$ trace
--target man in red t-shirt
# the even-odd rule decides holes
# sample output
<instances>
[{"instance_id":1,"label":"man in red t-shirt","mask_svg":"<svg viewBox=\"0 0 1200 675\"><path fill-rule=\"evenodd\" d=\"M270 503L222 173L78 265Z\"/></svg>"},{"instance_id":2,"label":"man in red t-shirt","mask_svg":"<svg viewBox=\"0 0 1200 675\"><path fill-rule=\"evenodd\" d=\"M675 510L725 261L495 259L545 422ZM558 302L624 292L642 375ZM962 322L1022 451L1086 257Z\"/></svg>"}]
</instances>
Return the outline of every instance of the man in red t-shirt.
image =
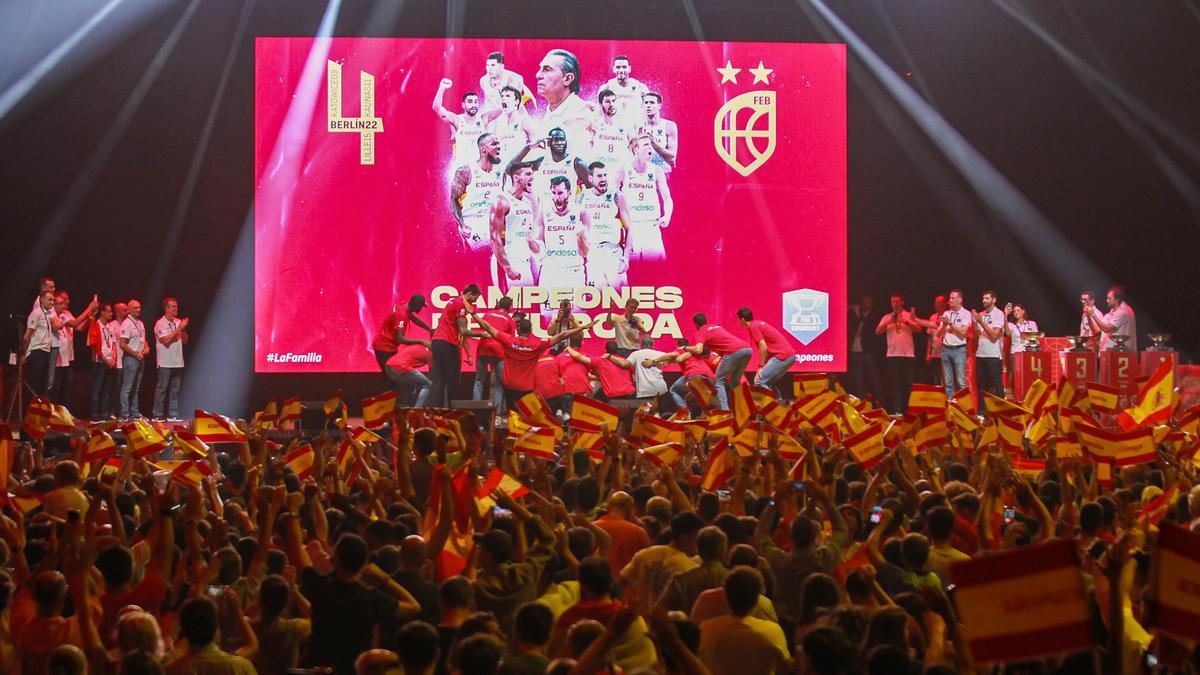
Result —
<instances>
[{"instance_id":1,"label":"man in red t-shirt","mask_svg":"<svg viewBox=\"0 0 1200 675\"><path fill-rule=\"evenodd\" d=\"M385 371L394 384L399 396L401 387L405 385L415 388L417 392L414 407L424 407L428 401L432 384L430 379L418 369L430 363L431 359L430 348L425 344L409 344L400 346L398 350L387 362L387 367Z\"/></svg>"},{"instance_id":2,"label":"man in red t-shirt","mask_svg":"<svg viewBox=\"0 0 1200 675\"><path fill-rule=\"evenodd\" d=\"M716 389L719 404L722 409L729 410L728 391L741 382L753 352L749 343L735 336L720 325L708 324L705 313L696 313L692 318L697 330L693 339L696 343L686 348L693 356L701 356L706 348L722 357L715 374L717 385Z\"/></svg>"},{"instance_id":3,"label":"man in red t-shirt","mask_svg":"<svg viewBox=\"0 0 1200 675\"><path fill-rule=\"evenodd\" d=\"M417 315L426 305L425 297L421 294L413 294L403 310L395 304L382 322L379 330L373 340L371 346L381 370L386 377L386 362L397 352L398 344L411 344L419 341L407 338L413 325L419 326L431 334L433 330Z\"/></svg>"},{"instance_id":4,"label":"man in red t-shirt","mask_svg":"<svg viewBox=\"0 0 1200 675\"><path fill-rule=\"evenodd\" d=\"M590 396L593 392L593 387L587 366L572 357L570 351L582 349L582 335L577 335L570 338L568 342L569 349L565 349L557 354L555 358L558 363L565 392L568 398L573 400L574 396L581 395Z\"/></svg>"},{"instance_id":5,"label":"man in red t-shirt","mask_svg":"<svg viewBox=\"0 0 1200 675\"><path fill-rule=\"evenodd\" d=\"M443 310L433 334L431 343L432 363L430 370L431 390L430 405L434 407L448 407L453 391L457 389L461 372L461 350L465 345L465 339L469 337L483 337L483 333L468 329L467 318L468 311L473 311L473 305L481 295L479 287L474 284L470 284L463 289L461 296L450 301Z\"/></svg>"},{"instance_id":6,"label":"man in red t-shirt","mask_svg":"<svg viewBox=\"0 0 1200 675\"><path fill-rule=\"evenodd\" d=\"M673 362L679 364L681 371L681 375L671 386L669 392L679 410L687 409L688 381L697 378L705 378L711 382L715 382L715 375L707 360L710 354L706 352L701 356L693 356L687 349L689 344L687 340L680 337L677 341L677 349L653 360L647 362L647 367L658 367Z\"/></svg>"},{"instance_id":7,"label":"man in red t-shirt","mask_svg":"<svg viewBox=\"0 0 1200 675\"><path fill-rule=\"evenodd\" d=\"M473 400L483 400L484 386L489 388L489 399L493 402L496 414L501 417L505 412L503 389L500 383L502 378L504 349L500 343L489 336L484 336L478 344L476 359L476 373L473 392ZM500 298L495 309L485 311L480 314L500 333L516 334L516 325L511 313L513 301L511 297L505 296Z\"/></svg>"},{"instance_id":8,"label":"man in red t-shirt","mask_svg":"<svg viewBox=\"0 0 1200 675\"><path fill-rule=\"evenodd\" d=\"M633 396L637 390L632 379L633 364L619 355L619 349L616 341L608 341L605 345L606 353L598 357L590 357L581 353L575 349L567 349L573 359L589 367L596 375L599 382L599 390L594 392L601 401Z\"/></svg>"},{"instance_id":9,"label":"man in red t-shirt","mask_svg":"<svg viewBox=\"0 0 1200 675\"><path fill-rule=\"evenodd\" d=\"M753 312L747 307L742 307L736 312L740 323L747 328L752 345L758 350L758 366L754 384L768 387L781 394L776 382L783 379L797 359L797 354L780 331L763 321L754 319ZM790 389L782 394L790 394Z\"/></svg>"},{"instance_id":10,"label":"man in red t-shirt","mask_svg":"<svg viewBox=\"0 0 1200 675\"><path fill-rule=\"evenodd\" d=\"M537 365L540 357L553 345L580 333L593 325L594 321L560 333L547 340L532 336L532 323L526 316L516 320L516 334L501 333L485 319L468 307L468 314L480 324L486 334L494 339L503 347L504 353L502 380L508 405L513 406L523 396L535 390Z\"/></svg>"}]
</instances>

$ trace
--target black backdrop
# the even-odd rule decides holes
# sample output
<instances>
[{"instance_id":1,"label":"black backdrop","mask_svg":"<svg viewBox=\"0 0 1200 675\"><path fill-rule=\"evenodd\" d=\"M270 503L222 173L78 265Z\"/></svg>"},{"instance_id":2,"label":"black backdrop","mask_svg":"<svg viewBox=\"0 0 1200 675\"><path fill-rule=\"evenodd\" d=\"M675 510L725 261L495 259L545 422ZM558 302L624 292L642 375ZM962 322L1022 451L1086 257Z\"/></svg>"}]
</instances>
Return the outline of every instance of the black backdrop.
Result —
<instances>
[{"instance_id":1,"label":"black backdrop","mask_svg":"<svg viewBox=\"0 0 1200 675\"><path fill-rule=\"evenodd\" d=\"M1060 258L1045 230L1028 231L987 207L956 168L882 87L861 54L849 49L849 263L851 293L872 292L883 305L889 292L902 292L926 314L934 294L957 285L974 305L983 289L993 286L1004 300L1024 300L1049 334L1066 334L1077 326L1078 291L1098 278L1128 284L1141 331L1168 330L1189 359L1200 345L1194 265L1200 241L1200 206L1193 200L1200 178L1200 11L1193 2L1131 3L1119 0L904 2L857 0L828 7L1027 198L1100 271L1100 278L1069 268L1065 279L1035 249ZM316 34L327 3L291 0L187 3L144 0L124 3L0 122L0 253L3 257L3 313L28 313L39 274L52 275L80 307L94 291L107 300L142 297L152 323L162 294L176 295L192 322L191 365L208 345L211 378L192 371L191 404L232 405L214 394L225 378L248 380L255 402L267 396L320 398L342 383L355 395L380 388L371 376L257 376L250 380L250 257L233 255L253 202L253 41L255 37ZM343 3L337 13L333 35L840 41L810 4L763 0L487 1ZM38 38L66 9L89 15L105 2L47 3L22 4L0 30L0 53L21 56L0 69L0 85L7 90L55 45ZM196 179L173 256L163 253L190 174ZM202 156L197 154L228 58L230 74ZM160 52L167 55L156 78L140 93L137 85ZM1063 60L1064 49L1085 63L1090 80ZM124 107L132 113L119 133L111 132ZM226 274L225 304L213 304ZM1023 12L1043 36L1014 18Z\"/></svg>"}]
</instances>

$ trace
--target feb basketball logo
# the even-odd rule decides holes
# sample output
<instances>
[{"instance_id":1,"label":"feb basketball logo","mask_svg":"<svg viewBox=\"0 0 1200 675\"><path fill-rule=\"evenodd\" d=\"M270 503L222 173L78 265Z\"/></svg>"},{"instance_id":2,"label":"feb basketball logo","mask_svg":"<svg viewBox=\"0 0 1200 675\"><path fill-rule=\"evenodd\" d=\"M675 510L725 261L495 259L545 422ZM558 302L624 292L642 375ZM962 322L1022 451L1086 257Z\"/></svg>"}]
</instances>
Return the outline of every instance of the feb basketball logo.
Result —
<instances>
[{"instance_id":1,"label":"feb basketball logo","mask_svg":"<svg viewBox=\"0 0 1200 675\"><path fill-rule=\"evenodd\" d=\"M799 289L783 293L783 322L786 330L804 345L808 345L826 330L829 324L829 297L828 293L811 289Z\"/></svg>"},{"instance_id":2,"label":"feb basketball logo","mask_svg":"<svg viewBox=\"0 0 1200 675\"><path fill-rule=\"evenodd\" d=\"M740 94L726 102L718 111L714 119L714 144L718 156L743 177L747 177L768 161L775 151L777 143L777 94L775 90L760 89ZM743 69L734 67L728 60L724 68L716 68L722 77L720 85L728 83L737 84L737 75ZM769 84L769 76L774 69L765 68L761 60L756 68L748 69L753 78L753 84Z\"/></svg>"},{"instance_id":3,"label":"feb basketball logo","mask_svg":"<svg viewBox=\"0 0 1200 675\"><path fill-rule=\"evenodd\" d=\"M342 66L331 60L327 60L327 128L328 132L355 133L359 134L360 158L360 165L375 165L375 134L383 132L382 119L375 117L375 79L373 75L364 71L360 71L360 113L359 117L344 117L342 113Z\"/></svg>"}]
</instances>

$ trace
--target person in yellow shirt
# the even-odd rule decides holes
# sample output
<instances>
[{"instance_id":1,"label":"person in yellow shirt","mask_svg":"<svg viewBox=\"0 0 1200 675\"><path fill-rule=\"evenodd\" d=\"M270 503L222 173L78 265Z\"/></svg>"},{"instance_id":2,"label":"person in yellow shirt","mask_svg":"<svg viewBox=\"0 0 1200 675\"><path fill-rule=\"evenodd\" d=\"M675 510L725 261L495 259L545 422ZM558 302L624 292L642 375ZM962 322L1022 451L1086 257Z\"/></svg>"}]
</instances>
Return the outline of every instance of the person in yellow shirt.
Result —
<instances>
[{"instance_id":1,"label":"person in yellow shirt","mask_svg":"<svg viewBox=\"0 0 1200 675\"><path fill-rule=\"evenodd\" d=\"M763 589L762 575L756 570L747 566L740 566L733 569L725 580L724 587L731 614L707 620L701 626L699 657L713 675L743 675L747 673L764 673L787 672L789 668L789 653L785 636L779 624L752 617L749 613L757 606L757 600Z\"/></svg>"}]
</instances>

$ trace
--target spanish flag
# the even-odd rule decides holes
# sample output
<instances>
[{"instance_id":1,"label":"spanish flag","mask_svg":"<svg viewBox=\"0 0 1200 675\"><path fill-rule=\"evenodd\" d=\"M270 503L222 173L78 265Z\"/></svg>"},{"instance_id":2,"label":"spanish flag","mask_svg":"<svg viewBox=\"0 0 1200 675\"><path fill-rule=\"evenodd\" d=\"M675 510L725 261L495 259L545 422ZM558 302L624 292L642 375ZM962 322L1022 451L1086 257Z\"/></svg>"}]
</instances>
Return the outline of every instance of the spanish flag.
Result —
<instances>
[{"instance_id":1,"label":"spanish flag","mask_svg":"<svg viewBox=\"0 0 1200 675\"><path fill-rule=\"evenodd\" d=\"M635 424L632 436L641 442L649 444L681 443L683 439L683 428L678 423L663 419L653 415L646 414Z\"/></svg>"},{"instance_id":2,"label":"spanish flag","mask_svg":"<svg viewBox=\"0 0 1200 675\"><path fill-rule=\"evenodd\" d=\"M701 480L702 489L711 491L726 483L735 475L736 465L728 440L723 439L713 447L709 455Z\"/></svg>"},{"instance_id":3,"label":"spanish flag","mask_svg":"<svg viewBox=\"0 0 1200 675\"><path fill-rule=\"evenodd\" d=\"M194 433L182 429L178 429L172 434L174 446L177 451L181 450L198 457L202 458L207 457L209 450L209 446Z\"/></svg>"},{"instance_id":4,"label":"spanish flag","mask_svg":"<svg viewBox=\"0 0 1200 675\"><path fill-rule=\"evenodd\" d=\"M533 392L522 397L515 405L516 410L527 420L532 423L543 426L551 426L556 424L552 411L545 399L539 394Z\"/></svg>"},{"instance_id":5,"label":"spanish flag","mask_svg":"<svg viewBox=\"0 0 1200 675\"><path fill-rule=\"evenodd\" d=\"M1043 400L1052 389L1045 380L1039 379L1035 379L1028 388L1022 401L1021 405L1030 411L1034 414L1038 414Z\"/></svg>"},{"instance_id":6,"label":"spanish flag","mask_svg":"<svg viewBox=\"0 0 1200 675\"><path fill-rule=\"evenodd\" d=\"M3 494L8 495L7 491L8 481L14 454L14 444L11 431L7 425L0 423L0 487L3 491Z\"/></svg>"},{"instance_id":7,"label":"spanish flag","mask_svg":"<svg viewBox=\"0 0 1200 675\"><path fill-rule=\"evenodd\" d=\"M975 442L975 449L978 451L983 450L998 442L999 438L995 424L988 424L980 428L978 437Z\"/></svg>"},{"instance_id":8,"label":"spanish flag","mask_svg":"<svg viewBox=\"0 0 1200 675\"><path fill-rule=\"evenodd\" d=\"M281 408L278 421L280 425L293 421L299 421L301 418L303 407L301 400L298 395L284 401Z\"/></svg>"},{"instance_id":9,"label":"spanish flag","mask_svg":"<svg viewBox=\"0 0 1200 675\"><path fill-rule=\"evenodd\" d=\"M286 455L284 459L286 467L290 468L297 478L304 480L312 476L312 469L315 459L315 452L313 448L310 444L305 443L299 446Z\"/></svg>"},{"instance_id":10,"label":"spanish flag","mask_svg":"<svg viewBox=\"0 0 1200 675\"><path fill-rule=\"evenodd\" d=\"M755 421L743 426L729 441L742 457L747 457L754 455L759 447L765 447L767 441L766 434L766 429L760 422Z\"/></svg>"},{"instance_id":11,"label":"spanish flag","mask_svg":"<svg viewBox=\"0 0 1200 675\"><path fill-rule=\"evenodd\" d=\"M815 426L824 429L837 424L838 418L836 412L840 401L838 395L833 392L827 391L805 401L799 403L799 412Z\"/></svg>"},{"instance_id":12,"label":"spanish flag","mask_svg":"<svg viewBox=\"0 0 1200 675\"><path fill-rule=\"evenodd\" d=\"M948 421L961 431L970 433L979 428L979 424L976 418L967 413L955 402L950 402L946 407L946 416Z\"/></svg>"},{"instance_id":13,"label":"spanish flag","mask_svg":"<svg viewBox=\"0 0 1200 675\"><path fill-rule=\"evenodd\" d=\"M955 393L953 397L954 402L964 411L973 416L977 416L979 413L977 398L972 394L969 388L963 388Z\"/></svg>"},{"instance_id":14,"label":"spanish flag","mask_svg":"<svg viewBox=\"0 0 1200 675\"><path fill-rule=\"evenodd\" d=\"M829 390L828 382L829 378L828 373L798 373L794 375L793 384L793 391L795 400L801 400L809 397L818 395Z\"/></svg>"},{"instance_id":15,"label":"spanish flag","mask_svg":"<svg viewBox=\"0 0 1200 675\"><path fill-rule=\"evenodd\" d=\"M160 432L149 424L141 420L137 420L122 427L127 443L137 458L144 458L158 453L167 448L166 440Z\"/></svg>"},{"instance_id":16,"label":"spanish flag","mask_svg":"<svg viewBox=\"0 0 1200 675\"><path fill-rule=\"evenodd\" d=\"M358 455L357 449L362 447L356 443L348 436L344 437L338 448L335 458L338 469L339 475L345 476L349 468L354 462Z\"/></svg>"},{"instance_id":17,"label":"spanish flag","mask_svg":"<svg viewBox=\"0 0 1200 675\"><path fill-rule=\"evenodd\" d=\"M183 485L194 486L199 486L205 477L212 475L213 471L212 467L202 461L190 460L182 463L171 472L170 479Z\"/></svg>"},{"instance_id":18,"label":"spanish flag","mask_svg":"<svg viewBox=\"0 0 1200 675\"><path fill-rule=\"evenodd\" d=\"M684 454L684 447L679 443L666 443L662 444L654 445L642 449L643 455L658 467L673 465Z\"/></svg>"},{"instance_id":19,"label":"spanish flag","mask_svg":"<svg viewBox=\"0 0 1200 675\"><path fill-rule=\"evenodd\" d=\"M66 433L73 433L76 428L75 420L65 405L51 404L51 413L48 422L48 429L54 431Z\"/></svg>"},{"instance_id":20,"label":"spanish flag","mask_svg":"<svg viewBox=\"0 0 1200 675\"><path fill-rule=\"evenodd\" d=\"M116 444L112 437L107 433L101 430L94 430L87 441L85 447L82 457L84 462L99 462L109 457L115 456L118 451Z\"/></svg>"},{"instance_id":21,"label":"spanish flag","mask_svg":"<svg viewBox=\"0 0 1200 675\"><path fill-rule=\"evenodd\" d=\"M1116 414L1119 410L1119 405L1120 391L1116 387L1112 387L1092 382L1087 383L1087 399L1091 408L1098 412L1106 414Z\"/></svg>"},{"instance_id":22,"label":"spanish flag","mask_svg":"<svg viewBox=\"0 0 1200 675\"><path fill-rule=\"evenodd\" d=\"M706 377L694 377L687 381L687 387L694 397L702 409L708 409L716 402L717 398L714 381Z\"/></svg>"},{"instance_id":23,"label":"spanish flag","mask_svg":"<svg viewBox=\"0 0 1200 675\"><path fill-rule=\"evenodd\" d=\"M946 444L948 436L948 429L945 416L932 416L926 419L915 435L914 440L917 450L924 450Z\"/></svg>"},{"instance_id":24,"label":"spanish flag","mask_svg":"<svg viewBox=\"0 0 1200 675\"><path fill-rule=\"evenodd\" d=\"M703 419L678 421L674 422L679 425L684 431L686 436L690 436L694 442L700 443L708 432L709 426L709 419Z\"/></svg>"},{"instance_id":25,"label":"spanish flag","mask_svg":"<svg viewBox=\"0 0 1200 675\"><path fill-rule=\"evenodd\" d=\"M1178 417L1180 431L1196 435L1200 434L1200 405L1194 405Z\"/></svg>"},{"instance_id":26,"label":"spanish flag","mask_svg":"<svg viewBox=\"0 0 1200 675\"><path fill-rule=\"evenodd\" d=\"M1082 458L1084 455L1082 444L1078 442L1072 441L1065 437L1057 436L1059 437L1052 437L1058 459Z\"/></svg>"},{"instance_id":27,"label":"spanish flag","mask_svg":"<svg viewBox=\"0 0 1200 675\"><path fill-rule=\"evenodd\" d=\"M503 490L509 496L515 499L522 497L530 493L531 489L524 485L517 479L506 473L502 470L494 467L480 485L476 492L476 499L490 499L490 494L497 489Z\"/></svg>"},{"instance_id":28,"label":"spanish flag","mask_svg":"<svg viewBox=\"0 0 1200 675\"><path fill-rule=\"evenodd\" d=\"M556 443L554 429L547 427L532 427L516 440L515 450L536 457L549 460L554 460L558 457L555 452Z\"/></svg>"},{"instance_id":29,"label":"spanish flag","mask_svg":"<svg viewBox=\"0 0 1200 675\"><path fill-rule=\"evenodd\" d=\"M337 413L343 410L345 406L342 395L342 390L339 388L323 405L323 410L326 417L334 416Z\"/></svg>"},{"instance_id":30,"label":"spanish flag","mask_svg":"<svg viewBox=\"0 0 1200 675\"><path fill-rule=\"evenodd\" d=\"M53 411L53 405L48 399L40 398L34 398L29 402L23 424L23 430L30 437L36 439L43 439Z\"/></svg>"},{"instance_id":31,"label":"spanish flag","mask_svg":"<svg viewBox=\"0 0 1200 675\"><path fill-rule=\"evenodd\" d=\"M1030 414L1029 410L1004 399L996 396L988 392L983 392L983 396L986 409L990 415L997 417L1002 416L1026 416Z\"/></svg>"},{"instance_id":32,"label":"spanish flag","mask_svg":"<svg viewBox=\"0 0 1200 675\"><path fill-rule=\"evenodd\" d=\"M877 422L871 424L861 432L844 439L843 445L858 464L865 470L870 470L877 466L882 459L884 454L883 440L884 436L884 430L881 424Z\"/></svg>"},{"instance_id":33,"label":"spanish flag","mask_svg":"<svg viewBox=\"0 0 1200 675\"><path fill-rule=\"evenodd\" d=\"M955 602L965 625L970 627L968 641L971 653L977 663L1035 659L1047 655L1091 648L1095 638L1092 634L1087 592L1081 575L1079 554L1073 540L1058 539L1051 542L955 563L950 566L950 580L956 587Z\"/></svg>"},{"instance_id":34,"label":"spanish flag","mask_svg":"<svg viewBox=\"0 0 1200 675\"><path fill-rule=\"evenodd\" d=\"M730 438L734 435L736 423L731 413L727 411L711 411L706 419L708 420L708 433L714 437Z\"/></svg>"},{"instance_id":35,"label":"spanish flag","mask_svg":"<svg viewBox=\"0 0 1200 675\"><path fill-rule=\"evenodd\" d=\"M377 434L361 426L357 426L350 429L348 433L354 441L365 444L370 443L380 443L385 442L383 438Z\"/></svg>"},{"instance_id":36,"label":"spanish flag","mask_svg":"<svg viewBox=\"0 0 1200 675\"><path fill-rule=\"evenodd\" d=\"M739 428L745 426L757 413L757 407L754 400L750 385L743 382L732 388L731 396L731 403L736 424Z\"/></svg>"},{"instance_id":37,"label":"spanish flag","mask_svg":"<svg viewBox=\"0 0 1200 675\"><path fill-rule=\"evenodd\" d=\"M1011 452L1015 452L1023 450L1024 425L1022 421L1014 417L997 415L993 417L1000 442Z\"/></svg>"},{"instance_id":38,"label":"spanish flag","mask_svg":"<svg viewBox=\"0 0 1200 675\"><path fill-rule=\"evenodd\" d=\"M597 463L603 461L605 455L603 435L599 432L585 431L575 431L572 436L571 445L571 451L573 452L582 450L587 452L589 459Z\"/></svg>"},{"instance_id":39,"label":"spanish flag","mask_svg":"<svg viewBox=\"0 0 1200 675\"><path fill-rule=\"evenodd\" d=\"M377 428L384 425L391 416L395 409L397 396L394 390L362 400L364 426L368 428Z\"/></svg>"},{"instance_id":40,"label":"spanish flag","mask_svg":"<svg viewBox=\"0 0 1200 675\"><path fill-rule=\"evenodd\" d=\"M1074 406L1079 398L1083 396L1071 382L1068 378L1064 377L1060 379L1057 390L1057 400L1060 407Z\"/></svg>"},{"instance_id":41,"label":"spanish flag","mask_svg":"<svg viewBox=\"0 0 1200 675\"><path fill-rule=\"evenodd\" d=\"M769 425L779 427L784 425L791 412L789 408L782 405L772 397L771 399L765 401L756 403L759 414Z\"/></svg>"},{"instance_id":42,"label":"spanish flag","mask_svg":"<svg viewBox=\"0 0 1200 675\"><path fill-rule=\"evenodd\" d=\"M1125 410L1118 416L1117 422L1120 427L1127 431L1139 426L1165 422L1170 419L1174 401L1174 370L1172 361L1164 360L1139 390L1136 397L1136 405Z\"/></svg>"},{"instance_id":43,"label":"spanish flag","mask_svg":"<svg viewBox=\"0 0 1200 675\"><path fill-rule=\"evenodd\" d=\"M1025 479L1035 480L1045 471L1045 460L1041 459L1031 459L1018 454L1011 458L1011 464L1014 474Z\"/></svg>"},{"instance_id":44,"label":"spanish flag","mask_svg":"<svg viewBox=\"0 0 1200 675\"><path fill-rule=\"evenodd\" d=\"M1153 437L1153 430L1147 427L1139 427L1125 433L1115 432L1097 428L1091 428L1080 425L1077 429L1081 441L1094 455L1107 457L1117 468L1157 461L1157 449Z\"/></svg>"},{"instance_id":45,"label":"spanish flag","mask_svg":"<svg viewBox=\"0 0 1200 675\"><path fill-rule=\"evenodd\" d=\"M1042 414L1037 420L1028 426L1025 432L1025 438L1029 441L1032 446L1037 447L1043 443L1049 435L1053 426L1053 416L1049 414Z\"/></svg>"},{"instance_id":46,"label":"spanish flag","mask_svg":"<svg viewBox=\"0 0 1200 675\"><path fill-rule=\"evenodd\" d=\"M841 404L841 412L848 434L853 434L861 432L867 427L868 423L861 413L849 404L843 401Z\"/></svg>"},{"instance_id":47,"label":"spanish flag","mask_svg":"<svg viewBox=\"0 0 1200 675\"><path fill-rule=\"evenodd\" d=\"M1200 573L1200 537L1177 525L1167 522L1161 524L1156 553L1152 561L1149 599L1146 606L1146 628L1164 632L1183 640L1200 641L1200 594L1194 592Z\"/></svg>"},{"instance_id":48,"label":"spanish flag","mask_svg":"<svg viewBox=\"0 0 1200 675\"><path fill-rule=\"evenodd\" d=\"M776 396L774 391L766 387L751 384L750 388L751 396L754 401L756 407L761 413L761 409L770 403L776 402Z\"/></svg>"},{"instance_id":49,"label":"spanish flag","mask_svg":"<svg viewBox=\"0 0 1200 675\"><path fill-rule=\"evenodd\" d=\"M207 443L236 442L246 441L246 434L234 424L232 420L221 415L196 409L194 420L194 433L201 440Z\"/></svg>"},{"instance_id":50,"label":"spanish flag","mask_svg":"<svg viewBox=\"0 0 1200 675\"><path fill-rule=\"evenodd\" d=\"M253 426L260 429L266 430L277 429L279 420L278 406L276 401L272 400L267 403L265 408L254 416Z\"/></svg>"},{"instance_id":51,"label":"spanish flag","mask_svg":"<svg viewBox=\"0 0 1200 675\"><path fill-rule=\"evenodd\" d=\"M619 410L613 406L586 396L576 396L571 407L571 417L569 425L572 429L576 429L588 431L599 431L606 428L614 432L618 429Z\"/></svg>"},{"instance_id":52,"label":"spanish flag","mask_svg":"<svg viewBox=\"0 0 1200 675\"><path fill-rule=\"evenodd\" d=\"M770 428L768 431L768 438L774 436L777 440L778 446L776 451L782 459L791 461L801 459L807 454L807 450L800 443L797 439L776 428Z\"/></svg>"},{"instance_id":53,"label":"spanish flag","mask_svg":"<svg viewBox=\"0 0 1200 675\"><path fill-rule=\"evenodd\" d=\"M946 398L943 389L934 385L914 384L911 390L908 405L908 412L915 414L940 414L944 411L946 404Z\"/></svg>"},{"instance_id":54,"label":"spanish flag","mask_svg":"<svg viewBox=\"0 0 1200 675\"><path fill-rule=\"evenodd\" d=\"M510 410L508 414L508 435L514 437L519 437L529 430L534 425L525 420L516 412Z\"/></svg>"}]
</instances>

